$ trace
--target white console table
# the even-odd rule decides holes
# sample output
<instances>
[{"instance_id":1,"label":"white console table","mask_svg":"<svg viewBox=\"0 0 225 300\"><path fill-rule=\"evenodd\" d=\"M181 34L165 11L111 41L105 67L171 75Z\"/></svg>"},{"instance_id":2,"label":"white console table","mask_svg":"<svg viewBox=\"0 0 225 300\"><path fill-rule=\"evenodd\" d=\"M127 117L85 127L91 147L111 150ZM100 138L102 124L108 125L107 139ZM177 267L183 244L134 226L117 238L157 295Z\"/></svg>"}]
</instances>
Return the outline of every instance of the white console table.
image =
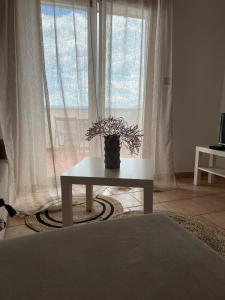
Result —
<instances>
[{"instance_id":1,"label":"white console table","mask_svg":"<svg viewBox=\"0 0 225 300\"><path fill-rule=\"evenodd\" d=\"M92 211L93 195L93 185L112 186L135 187L142 187L144 190L144 213L152 213L153 209L153 180L154 174L153 161L149 159L123 158L121 160L121 165L119 169L105 169L104 160L101 158L88 157L81 161L61 176L62 202L62 208L63 226L70 226L73 224L72 207L72 184L81 184L86 185L86 195L87 211Z\"/></svg>"},{"instance_id":2,"label":"white console table","mask_svg":"<svg viewBox=\"0 0 225 300\"><path fill-rule=\"evenodd\" d=\"M225 151L222 151L211 149L207 146L196 146L195 160L194 179L194 185L199 185L200 183L201 172L203 171L208 173L208 183L210 183L210 184L214 182L214 176L216 175L225 178L225 168L221 168L215 167L215 162L216 156L224 157L225 159ZM205 153L209 154L209 163L208 167L204 167L200 166L200 159L201 153Z\"/></svg>"}]
</instances>

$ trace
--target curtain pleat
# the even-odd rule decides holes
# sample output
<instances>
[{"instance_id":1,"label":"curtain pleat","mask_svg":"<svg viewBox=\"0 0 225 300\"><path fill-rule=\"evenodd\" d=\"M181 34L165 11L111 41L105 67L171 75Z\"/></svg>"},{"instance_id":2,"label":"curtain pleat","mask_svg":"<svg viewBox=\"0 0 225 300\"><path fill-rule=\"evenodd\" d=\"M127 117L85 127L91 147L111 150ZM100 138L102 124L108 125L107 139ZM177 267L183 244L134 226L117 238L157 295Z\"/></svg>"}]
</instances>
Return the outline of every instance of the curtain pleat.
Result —
<instances>
[{"instance_id":1,"label":"curtain pleat","mask_svg":"<svg viewBox=\"0 0 225 300\"><path fill-rule=\"evenodd\" d=\"M40 46L39 18L38 1L11 1L1 1L2 8L1 12L3 16L1 24L1 34L3 49L1 52L1 85L1 110L0 115L3 138L5 143L9 166L9 202L18 210L34 210L38 207L45 205L46 200L42 195L46 195L48 187L46 183L47 176L46 169L45 140L44 111L43 89L42 82L42 63Z\"/></svg>"},{"instance_id":2,"label":"curtain pleat","mask_svg":"<svg viewBox=\"0 0 225 300\"><path fill-rule=\"evenodd\" d=\"M50 0L46 3L44 2L41 7L41 22L43 53L45 69L46 83L44 91L46 100L45 105L45 109L48 116L46 121L47 135L47 156L48 160L47 165L48 176L54 179L58 197L58 201L57 205L60 205L60 198L61 192L59 178L63 173L81 160L88 156L99 153L100 148L97 142L90 145L85 139L85 133L92 121L98 118L98 106L96 94L96 89L93 56L93 39L90 27L92 22L90 10L89 1L83 1L81 6L79 1L56 2ZM81 192L81 197L85 194Z\"/></svg>"},{"instance_id":3,"label":"curtain pleat","mask_svg":"<svg viewBox=\"0 0 225 300\"><path fill-rule=\"evenodd\" d=\"M172 109L172 22L173 18L172 13L173 10L172 1L157 0L152 2L153 4L150 8L147 18L147 29L148 33L146 41L146 46L148 50L146 53L146 71L144 111L144 130L143 153L143 157L153 159L155 166L154 186L158 189L167 189L174 188L176 184L174 172L173 149Z\"/></svg>"}]
</instances>

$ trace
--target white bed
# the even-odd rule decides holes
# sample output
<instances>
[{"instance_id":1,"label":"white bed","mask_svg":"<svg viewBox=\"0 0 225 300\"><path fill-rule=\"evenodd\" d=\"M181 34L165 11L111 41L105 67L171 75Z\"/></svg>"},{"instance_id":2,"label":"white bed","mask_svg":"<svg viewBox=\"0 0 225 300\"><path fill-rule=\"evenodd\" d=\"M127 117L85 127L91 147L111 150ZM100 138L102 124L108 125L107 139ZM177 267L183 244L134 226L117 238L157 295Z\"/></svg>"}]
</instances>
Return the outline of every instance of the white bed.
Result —
<instances>
[{"instance_id":1,"label":"white bed","mask_svg":"<svg viewBox=\"0 0 225 300\"><path fill-rule=\"evenodd\" d=\"M131 217L118 220L101 222L85 225L65 228L46 233L41 233L11 240L0 241L0 299L9 300L23 300L27 299L38 300L63 300L70 300L74 299L85 300L99 299L114 300L145 300L225 300L225 260L174 222L164 216L151 214L137 217Z\"/></svg>"}]
</instances>

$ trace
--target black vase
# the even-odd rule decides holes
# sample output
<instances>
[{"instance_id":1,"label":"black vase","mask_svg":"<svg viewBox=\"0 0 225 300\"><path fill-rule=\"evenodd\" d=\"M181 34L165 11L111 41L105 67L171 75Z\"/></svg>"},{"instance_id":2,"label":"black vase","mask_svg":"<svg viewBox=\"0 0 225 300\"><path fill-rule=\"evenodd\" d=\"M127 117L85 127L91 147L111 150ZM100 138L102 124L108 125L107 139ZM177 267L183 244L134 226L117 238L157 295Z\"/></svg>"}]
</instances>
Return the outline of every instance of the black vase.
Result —
<instances>
[{"instance_id":1,"label":"black vase","mask_svg":"<svg viewBox=\"0 0 225 300\"><path fill-rule=\"evenodd\" d=\"M105 137L105 168L112 169L116 169L120 168L120 136L118 135L109 135Z\"/></svg>"}]
</instances>

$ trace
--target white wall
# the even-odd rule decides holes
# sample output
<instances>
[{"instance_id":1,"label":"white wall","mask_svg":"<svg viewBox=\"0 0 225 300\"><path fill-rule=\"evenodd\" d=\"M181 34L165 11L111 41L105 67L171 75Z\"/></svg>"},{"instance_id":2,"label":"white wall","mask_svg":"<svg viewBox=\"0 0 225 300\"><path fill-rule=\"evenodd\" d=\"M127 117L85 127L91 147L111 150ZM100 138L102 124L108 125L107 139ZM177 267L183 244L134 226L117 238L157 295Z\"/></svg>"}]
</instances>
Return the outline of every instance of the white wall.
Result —
<instances>
[{"instance_id":1,"label":"white wall","mask_svg":"<svg viewBox=\"0 0 225 300\"><path fill-rule=\"evenodd\" d=\"M175 168L177 172L193 171L195 145L213 144L217 143L223 81L224 77L225 63L225 0L174 0L174 31L173 54L173 88L174 110L174 146Z\"/></svg>"}]
</instances>

